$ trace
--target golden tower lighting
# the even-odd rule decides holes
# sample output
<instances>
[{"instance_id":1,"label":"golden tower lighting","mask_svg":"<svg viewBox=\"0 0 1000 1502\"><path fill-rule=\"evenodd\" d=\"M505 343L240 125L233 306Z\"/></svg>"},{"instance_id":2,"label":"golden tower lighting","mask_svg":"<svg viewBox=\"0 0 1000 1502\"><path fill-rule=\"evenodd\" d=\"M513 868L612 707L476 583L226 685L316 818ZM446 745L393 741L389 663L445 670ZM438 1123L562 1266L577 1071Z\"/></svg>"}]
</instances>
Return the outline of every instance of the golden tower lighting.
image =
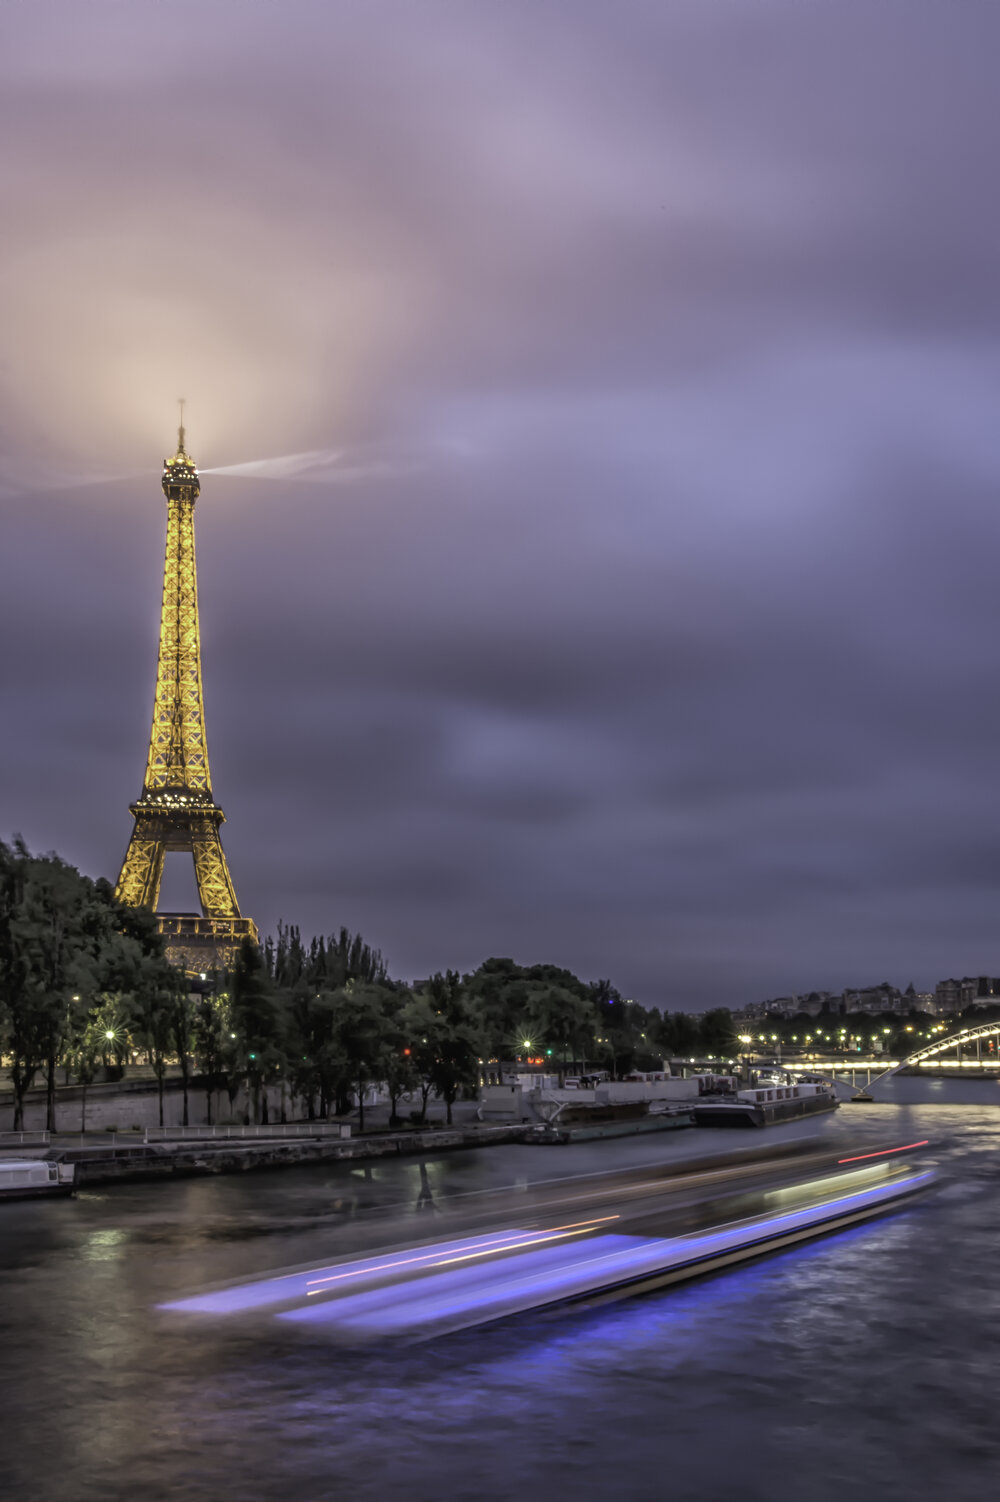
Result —
<instances>
[{"instance_id":1,"label":"golden tower lighting","mask_svg":"<svg viewBox=\"0 0 1000 1502\"><path fill-rule=\"evenodd\" d=\"M166 851L185 851L193 856L201 914L161 914L157 920L171 960L195 972L227 964L245 935L258 939L254 922L241 916L219 833L225 815L213 797L206 741L201 670L193 507L201 490L197 467L186 451L182 401L177 453L165 460L161 483L167 502L167 530L158 663L152 725L142 796L130 806L135 822L115 892L123 903L157 909Z\"/></svg>"}]
</instances>

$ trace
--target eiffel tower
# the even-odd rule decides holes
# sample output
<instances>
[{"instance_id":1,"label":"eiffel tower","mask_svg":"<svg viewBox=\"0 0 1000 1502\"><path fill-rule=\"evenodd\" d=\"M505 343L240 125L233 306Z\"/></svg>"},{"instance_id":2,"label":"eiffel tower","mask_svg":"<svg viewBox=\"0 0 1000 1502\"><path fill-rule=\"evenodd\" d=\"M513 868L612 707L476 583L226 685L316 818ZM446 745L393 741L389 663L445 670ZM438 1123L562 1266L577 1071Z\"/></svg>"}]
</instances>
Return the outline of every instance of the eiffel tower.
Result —
<instances>
[{"instance_id":1,"label":"eiffel tower","mask_svg":"<svg viewBox=\"0 0 1000 1502\"><path fill-rule=\"evenodd\" d=\"M142 794L130 807L135 822L115 892L126 905L157 908L166 851L182 851L192 854L202 914L158 914L158 928L165 938L168 957L189 972L204 972L230 963L243 936L259 937L253 921L241 916L219 833L224 814L212 794L204 721L193 510L200 491L199 471L186 451L182 401L177 452L164 462L161 484L167 501L167 529L158 666L149 750Z\"/></svg>"}]
</instances>

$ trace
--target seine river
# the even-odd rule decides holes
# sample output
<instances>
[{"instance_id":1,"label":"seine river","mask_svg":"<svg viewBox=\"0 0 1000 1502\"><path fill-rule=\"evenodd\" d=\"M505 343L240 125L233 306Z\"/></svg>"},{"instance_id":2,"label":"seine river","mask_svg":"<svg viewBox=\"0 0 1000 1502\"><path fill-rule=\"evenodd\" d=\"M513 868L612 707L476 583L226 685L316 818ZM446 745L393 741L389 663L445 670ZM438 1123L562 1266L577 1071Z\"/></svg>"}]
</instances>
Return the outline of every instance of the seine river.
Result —
<instances>
[{"instance_id":1,"label":"seine river","mask_svg":"<svg viewBox=\"0 0 1000 1502\"><path fill-rule=\"evenodd\" d=\"M438 1345L357 1353L232 1326L208 1330L155 1312L157 1303L219 1281L330 1258L365 1243L366 1213L423 1236L445 1196L733 1147L737 1135L702 1131L571 1148L510 1147L362 1168L341 1166L85 1192L73 1200L0 1205L0 1492L21 1502L186 1499L484 1502L521 1497L664 1502L688 1498L839 1502L860 1485L877 1499L981 1499L993 1494L1000 1460L1000 1083L897 1081L891 1104L842 1108L835 1116L766 1133L811 1135L838 1145L931 1139L941 1162L941 1185L913 1209L693 1284L580 1313L458 1336Z\"/></svg>"}]
</instances>

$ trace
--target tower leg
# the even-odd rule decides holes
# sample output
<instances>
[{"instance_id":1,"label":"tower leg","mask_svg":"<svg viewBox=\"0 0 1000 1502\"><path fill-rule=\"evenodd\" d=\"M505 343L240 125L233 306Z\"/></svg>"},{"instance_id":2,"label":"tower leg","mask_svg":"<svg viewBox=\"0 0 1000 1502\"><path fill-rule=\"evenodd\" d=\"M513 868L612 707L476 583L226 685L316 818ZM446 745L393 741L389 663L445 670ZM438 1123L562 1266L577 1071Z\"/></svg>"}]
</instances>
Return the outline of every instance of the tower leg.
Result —
<instances>
[{"instance_id":1,"label":"tower leg","mask_svg":"<svg viewBox=\"0 0 1000 1502\"><path fill-rule=\"evenodd\" d=\"M239 917L240 912L219 833L218 821L211 819L192 820L190 835L200 902L205 916L222 918Z\"/></svg>"},{"instance_id":2,"label":"tower leg","mask_svg":"<svg viewBox=\"0 0 1000 1502\"><path fill-rule=\"evenodd\" d=\"M158 901L163 871L165 847L161 830L148 828L136 820L116 888L116 895L119 901L130 907L146 907L155 911Z\"/></svg>"}]
</instances>

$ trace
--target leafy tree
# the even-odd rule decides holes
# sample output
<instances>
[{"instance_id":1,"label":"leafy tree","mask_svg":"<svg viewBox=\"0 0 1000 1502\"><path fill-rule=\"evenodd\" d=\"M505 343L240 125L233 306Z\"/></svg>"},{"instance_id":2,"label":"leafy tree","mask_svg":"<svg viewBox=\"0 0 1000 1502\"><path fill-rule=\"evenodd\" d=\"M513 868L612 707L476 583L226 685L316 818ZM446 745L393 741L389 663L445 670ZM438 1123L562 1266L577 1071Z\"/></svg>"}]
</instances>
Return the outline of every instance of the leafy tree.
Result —
<instances>
[{"instance_id":1,"label":"leafy tree","mask_svg":"<svg viewBox=\"0 0 1000 1502\"><path fill-rule=\"evenodd\" d=\"M367 1089L384 1081L395 1124L403 1095L419 1088L424 1119L432 1092L444 1102L449 1122L459 1093L476 1085L484 1047L501 1060L530 1039L558 1055L562 1075L568 1059L588 1056L597 1029L616 1073L632 1067L646 1014L623 999L606 979L588 986L567 970L552 965L519 966L509 959L491 959L465 979L450 971L434 975L416 994L389 980L382 955L346 928L304 943L298 927L281 924L262 949L244 940L223 990L198 991L166 957L153 913L120 905L109 882L88 880L54 855L36 857L19 841L0 845L0 1047L10 1062L17 1125L23 1125L25 1096L43 1071L48 1085L48 1121L54 1126L56 1064L73 1065L82 1088L81 1121L86 1122L86 1093L101 1059L124 1061L133 1042L145 1051L157 1079L160 1123L164 1121L164 1075L172 1059L179 1061L187 1124L191 1084L200 1072L210 1121L213 1096L224 1081L232 1102L243 1082L253 1120L268 1120L267 1088L274 1080L288 1081L310 1116L349 1108L356 1094L363 1130Z\"/></svg>"},{"instance_id":2,"label":"leafy tree","mask_svg":"<svg viewBox=\"0 0 1000 1502\"><path fill-rule=\"evenodd\" d=\"M379 951L371 949L358 934L353 934L343 926L336 937L331 935L324 947L321 940L316 963L325 965L325 978L329 986L345 986L351 982L373 985L382 985L387 979L386 967Z\"/></svg>"},{"instance_id":3,"label":"leafy tree","mask_svg":"<svg viewBox=\"0 0 1000 1502\"><path fill-rule=\"evenodd\" d=\"M371 983L357 984L351 981L334 994L336 1037L342 1062L345 1081L358 1098L359 1130L364 1132L364 1101L366 1090L382 1076L389 1034L385 991L381 986Z\"/></svg>"},{"instance_id":4,"label":"leafy tree","mask_svg":"<svg viewBox=\"0 0 1000 1502\"><path fill-rule=\"evenodd\" d=\"M110 1056L119 1061L128 1056L130 1017L121 995L103 994L98 999L98 1004L86 1017L82 1027L77 1030L69 1050L69 1058L77 1081L81 1088L81 1112L80 1131L85 1133L87 1090L94 1079L101 1060L106 1064Z\"/></svg>"},{"instance_id":5,"label":"leafy tree","mask_svg":"<svg viewBox=\"0 0 1000 1502\"><path fill-rule=\"evenodd\" d=\"M57 1062L87 1013L81 998L97 987L101 944L110 932L110 913L93 883L54 855L36 857L17 839L12 850L4 845L0 857L0 1007L5 1044L12 1061L11 1075L15 1094L15 1125L22 1128L24 1097L40 1069L46 1069L48 1130L55 1128L55 1075Z\"/></svg>"},{"instance_id":6,"label":"leafy tree","mask_svg":"<svg viewBox=\"0 0 1000 1502\"><path fill-rule=\"evenodd\" d=\"M659 1021L653 1025L653 1029L656 1040L660 1043L668 1057L677 1057L691 1056L700 1046L701 1041L699 1020L683 1012L665 1013Z\"/></svg>"},{"instance_id":7,"label":"leafy tree","mask_svg":"<svg viewBox=\"0 0 1000 1502\"><path fill-rule=\"evenodd\" d=\"M547 1048L551 1048L558 1062L559 1082L563 1084L569 1059L585 1058L592 1044L594 1023L593 1008L587 999L562 985L550 985L533 996L529 1016L529 1024L533 1041L542 1040Z\"/></svg>"},{"instance_id":8,"label":"leafy tree","mask_svg":"<svg viewBox=\"0 0 1000 1502\"><path fill-rule=\"evenodd\" d=\"M410 992L405 988L400 987L394 990L384 990L384 1014L381 1074L390 1102L389 1127L399 1125L399 1101L419 1087L418 1077L403 1019Z\"/></svg>"},{"instance_id":9,"label":"leafy tree","mask_svg":"<svg viewBox=\"0 0 1000 1502\"><path fill-rule=\"evenodd\" d=\"M168 1012L170 1035L181 1071L182 1087L182 1126L189 1126L189 1090L194 1039L194 1003L186 984L182 983L176 986Z\"/></svg>"},{"instance_id":10,"label":"leafy tree","mask_svg":"<svg viewBox=\"0 0 1000 1502\"><path fill-rule=\"evenodd\" d=\"M157 1080L159 1125L164 1126L164 1078L172 1043L171 1014L179 988L184 985L183 975L166 957L154 914L149 909L128 907L118 902L109 883L100 878L94 885L110 917L111 932L104 939L99 969L102 989L119 997L120 1021L117 1025L124 1036L130 1036L145 1052Z\"/></svg>"},{"instance_id":11,"label":"leafy tree","mask_svg":"<svg viewBox=\"0 0 1000 1502\"><path fill-rule=\"evenodd\" d=\"M31 962L21 923L27 881L28 853L21 841L17 841L13 850L0 841L0 1022L4 1052L10 1056L10 1071L14 1094L14 1130L23 1130L24 1098L45 1058L47 1031L46 1017L35 1005Z\"/></svg>"},{"instance_id":12,"label":"leafy tree","mask_svg":"<svg viewBox=\"0 0 1000 1502\"><path fill-rule=\"evenodd\" d=\"M228 993L214 994L214 980L209 988L194 993L191 1005L191 1043L201 1077L206 1103L206 1123L211 1126L213 1118L213 1098L225 1085L233 1064L234 1053Z\"/></svg>"},{"instance_id":13,"label":"leafy tree","mask_svg":"<svg viewBox=\"0 0 1000 1502\"><path fill-rule=\"evenodd\" d=\"M453 1105L461 1091L478 1083L482 1037L466 998L462 981L457 973L449 971L432 977L404 1008L400 1020L401 1030L409 1040L410 1054L421 1092L421 1120L425 1120L428 1098L432 1091L445 1103L447 1123L451 1125Z\"/></svg>"},{"instance_id":14,"label":"leafy tree","mask_svg":"<svg viewBox=\"0 0 1000 1502\"><path fill-rule=\"evenodd\" d=\"M700 1039L702 1052L710 1056L727 1056L733 1051L735 1044L735 1029L730 1010L726 1008L716 1008L706 1012L701 1016Z\"/></svg>"},{"instance_id":15,"label":"leafy tree","mask_svg":"<svg viewBox=\"0 0 1000 1502\"><path fill-rule=\"evenodd\" d=\"M518 1053L526 1024L531 991L524 970L509 958L490 958L465 981L466 993L482 1034L483 1047L487 1057L496 1058L498 1082L503 1081L502 1066L505 1053Z\"/></svg>"},{"instance_id":16,"label":"leafy tree","mask_svg":"<svg viewBox=\"0 0 1000 1502\"><path fill-rule=\"evenodd\" d=\"M400 1019L400 1026L406 1042L405 1046L410 1048L410 1057L421 1099L420 1121L425 1123L429 1098L434 1089L435 1070L439 1047L440 1019L426 994L421 992L414 995L403 1009Z\"/></svg>"},{"instance_id":17,"label":"leafy tree","mask_svg":"<svg viewBox=\"0 0 1000 1502\"><path fill-rule=\"evenodd\" d=\"M279 922L276 942L267 939L264 950L265 968L277 987L288 992L306 982L312 994L340 989L352 982L381 985L387 981L386 967L379 951L373 949L359 936L342 927L337 935L314 937L306 948L298 927Z\"/></svg>"},{"instance_id":18,"label":"leafy tree","mask_svg":"<svg viewBox=\"0 0 1000 1502\"><path fill-rule=\"evenodd\" d=\"M465 979L466 991L483 1035L482 1046L501 1068L503 1057L523 1053L528 1039L532 1047L542 1044L560 1059L562 1074L570 1055L584 1057L593 1051L593 1034L605 1036L613 1021L604 1002L624 1003L609 981L602 980L589 985L563 967L542 964L524 968L508 958L491 958ZM614 1047L607 1048L614 1066L617 1051L623 1054L619 1067L630 1062L629 1042L638 1014L630 1005L626 1036L613 1038Z\"/></svg>"},{"instance_id":19,"label":"leafy tree","mask_svg":"<svg viewBox=\"0 0 1000 1502\"><path fill-rule=\"evenodd\" d=\"M236 1068L245 1081L253 1120L268 1124L267 1086L277 1076L283 1055L280 1020L273 987L266 970L261 948L247 935L241 942L230 980L231 1018L236 1036Z\"/></svg>"},{"instance_id":20,"label":"leafy tree","mask_svg":"<svg viewBox=\"0 0 1000 1502\"><path fill-rule=\"evenodd\" d=\"M267 941L264 952L265 969L273 981L276 1001L284 1019L288 1078L295 1096L304 1101L310 1120L318 1113L325 1117L334 1101L339 1114L349 1111L357 1084L353 1076L362 1039L355 1008L342 1006L347 993L364 994L364 989L389 987L383 958L359 936L344 928L326 938L314 937L306 946L297 927L279 923L276 942ZM378 1067L374 1061L364 1065L370 1082ZM351 1035L341 1037L341 1019Z\"/></svg>"},{"instance_id":21,"label":"leafy tree","mask_svg":"<svg viewBox=\"0 0 1000 1502\"><path fill-rule=\"evenodd\" d=\"M481 1033L469 1008L458 975L449 970L443 976L439 973L432 977L428 985L430 998L444 1024L439 1043L439 1053L432 1075L435 1091L445 1104L447 1124L452 1124L452 1108L460 1093L478 1085L480 1077L480 1052L483 1046Z\"/></svg>"},{"instance_id":22,"label":"leafy tree","mask_svg":"<svg viewBox=\"0 0 1000 1502\"><path fill-rule=\"evenodd\" d=\"M307 984L303 983L286 999L287 1048L291 1086L296 1095L305 1101L309 1120L314 1119L317 1113L317 1096L319 1115L325 1119L344 1073L335 1030L336 1004L332 992L313 995Z\"/></svg>"},{"instance_id":23,"label":"leafy tree","mask_svg":"<svg viewBox=\"0 0 1000 1502\"><path fill-rule=\"evenodd\" d=\"M633 1001L625 1000L609 980L601 979L589 986L590 997L594 1010L596 1027L598 1031L598 1055L609 1062L612 1076L617 1078L630 1073L635 1066L640 1037L638 1024L645 1016L644 1009L636 1007Z\"/></svg>"},{"instance_id":24,"label":"leafy tree","mask_svg":"<svg viewBox=\"0 0 1000 1502\"><path fill-rule=\"evenodd\" d=\"M95 1017L91 1017L75 1039L70 1054L74 1074L81 1087L81 1110L80 1129L82 1135L86 1130L86 1112L87 1090L95 1077L104 1040Z\"/></svg>"},{"instance_id":25,"label":"leafy tree","mask_svg":"<svg viewBox=\"0 0 1000 1502\"><path fill-rule=\"evenodd\" d=\"M89 992L96 983L96 943L101 925L93 885L55 856L30 859L21 922L22 939L28 950L32 981L32 997L44 1041L46 1081L46 1128L55 1130L55 1075L58 1058L73 1031L83 994Z\"/></svg>"},{"instance_id":26,"label":"leafy tree","mask_svg":"<svg viewBox=\"0 0 1000 1502\"><path fill-rule=\"evenodd\" d=\"M132 989L129 993L132 1025L136 1039L144 1050L157 1082L158 1092L158 1118L160 1127L164 1126L164 1079L173 1038L172 1012L178 981L177 973L157 956L146 956L140 962Z\"/></svg>"}]
</instances>

